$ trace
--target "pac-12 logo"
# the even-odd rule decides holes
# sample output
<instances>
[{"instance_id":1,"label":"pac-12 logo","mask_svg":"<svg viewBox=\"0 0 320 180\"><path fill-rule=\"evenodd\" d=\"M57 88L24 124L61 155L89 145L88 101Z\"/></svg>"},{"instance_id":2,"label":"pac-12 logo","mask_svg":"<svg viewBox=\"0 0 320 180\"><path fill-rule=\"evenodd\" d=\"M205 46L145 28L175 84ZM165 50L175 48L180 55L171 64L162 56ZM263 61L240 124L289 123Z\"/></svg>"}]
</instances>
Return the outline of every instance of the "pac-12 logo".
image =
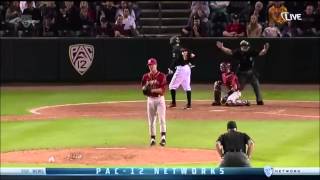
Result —
<instances>
[{"instance_id":1,"label":"pac-12 logo","mask_svg":"<svg viewBox=\"0 0 320 180\"><path fill-rule=\"evenodd\" d=\"M81 75L85 74L86 72L90 67L93 61L94 57L94 47L93 45L83 44L75 44L69 46L69 55L70 61L75 70Z\"/></svg>"},{"instance_id":2,"label":"pac-12 logo","mask_svg":"<svg viewBox=\"0 0 320 180\"><path fill-rule=\"evenodd\" d=\"M281 12L281 14L280 14L282 18L283 19L287 21L297 20L301 21L302 20L301 15L302 14L292 14L288 12Z\"/></svg>"}]
</instances>

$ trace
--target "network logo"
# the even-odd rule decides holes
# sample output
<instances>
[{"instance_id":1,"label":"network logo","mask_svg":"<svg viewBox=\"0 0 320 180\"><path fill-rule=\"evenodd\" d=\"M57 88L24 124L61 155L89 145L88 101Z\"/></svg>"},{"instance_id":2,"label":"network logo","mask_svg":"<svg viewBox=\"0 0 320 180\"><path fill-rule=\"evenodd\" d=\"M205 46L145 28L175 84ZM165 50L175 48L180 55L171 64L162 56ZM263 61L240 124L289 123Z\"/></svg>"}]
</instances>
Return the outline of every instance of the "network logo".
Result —
<instances>
[{"instance_id":1,"label":"network logo","mask_svg":"<svg viewBox=\"0 0 320 180\"><path fill-rule=\"evenodd\" d=\"M267 167L264 167L264 172L265 174L268 178L271 177L272 173L273 175L273 168L269 166L265 166Z\"/></svg>"}]
</instances>

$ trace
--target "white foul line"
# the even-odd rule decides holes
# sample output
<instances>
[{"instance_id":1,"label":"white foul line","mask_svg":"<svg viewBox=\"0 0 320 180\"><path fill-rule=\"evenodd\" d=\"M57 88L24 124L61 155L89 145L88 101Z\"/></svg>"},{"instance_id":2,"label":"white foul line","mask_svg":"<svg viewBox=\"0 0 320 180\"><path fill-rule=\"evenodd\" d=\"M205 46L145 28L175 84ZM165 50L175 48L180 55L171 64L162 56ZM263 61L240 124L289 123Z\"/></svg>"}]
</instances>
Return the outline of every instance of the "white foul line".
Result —
<instances>
[{"instance_id":1,"label":"white foul line","mask_svg":"<svg viewBox=\"0 0 320 180\"><path fill-rule=\"evenodd\" d=\"M78 103L62 104L58 105L44 106L36 108L34 108L28 111L31 112L33 114L41 115L40 114L42 113L38 112L38 111L49 108L63 107L68 106L72 106L87 105L102 104L106 104L123 103L133 103L142 102L146 102L146 100L130 100L126 101L108 101L96 102L82 103ZM300 101L282 100L266 100L264 101L271 102L304 102L315 103L319 103L319 101ZM194 100L192 101L204 102L211 101L213 100ZM186 101L184 100L176 100L179 101ZM168 101L170 100L165 100ZM265 112L260 112L263 113ZM318 115L317 117L319 117Z\"/></svg>"}]
</instances>

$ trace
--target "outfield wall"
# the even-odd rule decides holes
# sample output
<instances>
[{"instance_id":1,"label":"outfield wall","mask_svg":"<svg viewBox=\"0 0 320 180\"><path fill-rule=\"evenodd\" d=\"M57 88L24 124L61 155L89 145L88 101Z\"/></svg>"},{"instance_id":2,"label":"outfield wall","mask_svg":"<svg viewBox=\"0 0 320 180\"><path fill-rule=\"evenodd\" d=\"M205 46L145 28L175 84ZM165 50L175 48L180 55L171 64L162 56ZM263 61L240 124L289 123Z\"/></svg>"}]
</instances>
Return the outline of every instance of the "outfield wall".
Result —
<instances>
[{"instance_id":1,"label":"outfield wall","mask_svg":"<svg viewBox=\"0 0 320 180\"><path fill-rule=\"evenodd\" d=\"M158 59L159 69L166 72L171 60L170 61L171 52L168 38L123 38L119 39L115 38L1 38L1 82L93 82L116 81L139 81L143 73L147 71L146 62L149 57L154 57ZM271 46L267 55L256 59L256 68L260 73L260 79L262 83L319 83L319 57L320 38L270 38L266 39L258 38L253 39L248 39L254 48L256 47L260 50L265 42L269 42ZM243 39L207 38L196 39L188 38L182 40L184 45L193 50L197 56L196 59L196 67L192 72L192 82L212 82L218 78L218 66L220 61L226 59L232 58L223 54L220 50L216 48L215 42L218 40L222 41L226 47L234 48L239 46L239 42ZM82 75L75 70L71 63L69 56L69 46L75 44L86 44L93 45L94 49L94 54L90 49L83 53L82 55L86 57L93 55L92 66ZM81 54L77 54L75 49L74 55L81 61ZM79 67L82 66L80 62Z\"/></svg>"}]
</instances>

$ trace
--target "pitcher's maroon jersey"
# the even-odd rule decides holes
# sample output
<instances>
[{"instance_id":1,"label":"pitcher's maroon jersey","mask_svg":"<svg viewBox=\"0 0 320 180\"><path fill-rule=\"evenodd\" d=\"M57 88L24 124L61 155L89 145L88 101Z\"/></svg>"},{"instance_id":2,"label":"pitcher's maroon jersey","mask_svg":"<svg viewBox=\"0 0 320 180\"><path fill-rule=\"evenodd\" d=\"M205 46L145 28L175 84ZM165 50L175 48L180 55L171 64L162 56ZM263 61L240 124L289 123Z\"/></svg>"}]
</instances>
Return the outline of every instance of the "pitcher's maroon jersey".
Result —
<instances>
[{"instance_id":1,"label":"pitcher's maroon jersey","mask_svg":"<svg viewBox=\"0 0 320 180\"><path fill-rule=\"evenodd\" d=\"M158 97L160 94L160 96L164 95L165 91L165 87L167 83L166 80L166 76L165 74L158 71L157 73L153 74L149 72L150 73L145 73L143 76L141 84L142 86L146 85L146 83L150 84L152 89L162 88L161 89L163 90L161 94L157 93L151 93L150 97L151 96L154 97Z\"/></svg>"}]
</instances>

